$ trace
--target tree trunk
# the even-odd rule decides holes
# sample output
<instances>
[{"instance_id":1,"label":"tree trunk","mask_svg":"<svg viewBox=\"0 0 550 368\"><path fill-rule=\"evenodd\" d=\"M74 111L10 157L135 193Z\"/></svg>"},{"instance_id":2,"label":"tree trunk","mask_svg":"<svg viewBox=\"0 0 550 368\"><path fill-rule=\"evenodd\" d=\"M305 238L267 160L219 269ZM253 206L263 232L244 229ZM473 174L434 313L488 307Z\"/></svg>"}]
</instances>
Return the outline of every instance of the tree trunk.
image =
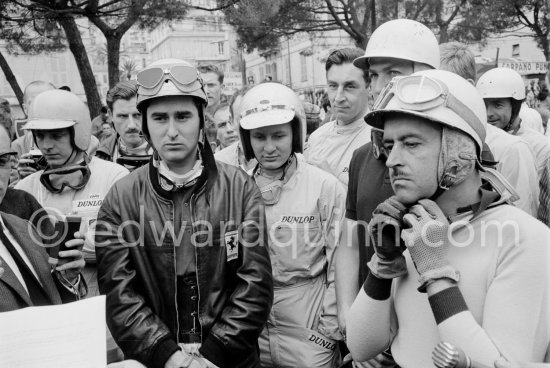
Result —
<instances>
[{"instance_id":1,"label":"tree trunk","mask_svg":"<svg viewBox=\"0 0 550 368\"><path fill-rule=\"evenodd\" d=\"M439 29L439 43L441 44L445 43L449 41L448 26L449 25L441 25Z\"/></svg>"},{"instance_id":2,"label":"tree trunk","mask_svg":"<svg viewBox=\"0 0 550 368\"><path fill-rule=\"evenodd\" d=\"M543 52L547 62L550 62L550 40L549 36L548 36L544 38L540 41L543 51Z\"/></svg>"},{"instance_id":3,"label":"tree trunk","mask_svg":"<svg viewBox=\"0 0 550 368\"><path fill-rule=\"evenodd\" d=\"M69 46L69 48L74 57L79 72L86 96L88 107L92 118L99 115L101 110L102 104L95 79L87 53L82 40L80 32L74 18L70 17L65 17L58 20L59 24L63 27Z\"/></svg>"},{"instance_id":4,"label":"tree trunk","mask_svg":"<svg viewBox=\"0 0 550 368\"><path fill-rule=\"evenodd\" d=\"M0 51L0 67L4 73L6 78L16 96L20 106L24 112L23 105L23 92L20 87L15 76L12 71L7 61L2 53Z\"/></svg>"},{"instance_id":5,"label":"tree trunk","mask_svg":"<svg viewBox=\"0 0 550 368\"><path fill-rule=\"evenodd\" d=\"M370 6L371 24L371 33L370 31L371 35L377 27L376 16L376 4L375 0L371 0L370 2Z\"/></svg>"},{"instance_id":6,"label":"tree trunk","mask_svg":"<svg viewBox=\"0 0 550 368\"><path fill-rule=\"evenodd\" d=\"M108 32L110 33L105 35L107 42L108 74L109 84L109 88L113 88L120 80L120 72L119 68L120 58L120 45L122 36L116 32Z\"/></svg>"}]
</instances>

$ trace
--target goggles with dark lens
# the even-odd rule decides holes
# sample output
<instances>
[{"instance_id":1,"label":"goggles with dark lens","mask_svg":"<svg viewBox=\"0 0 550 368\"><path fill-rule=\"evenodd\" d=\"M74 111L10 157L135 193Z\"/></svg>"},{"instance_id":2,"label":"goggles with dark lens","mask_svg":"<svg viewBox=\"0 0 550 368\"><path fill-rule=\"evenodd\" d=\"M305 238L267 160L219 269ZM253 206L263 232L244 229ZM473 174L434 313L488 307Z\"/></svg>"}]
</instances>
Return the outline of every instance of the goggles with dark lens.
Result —
<instances>
[{"instance_id":1,"label":"goggles with dark lens","mask_svg":"<svg viewBox=\"0 0 550 368\"><path fill-rule=\"evenodd\" d=\"M83 189L89 181L91 174L88 166L89 162L88 156L84 156L86 157L84 161L78 164L62 167L52 169L46 168L40 177L40 181L49 192L54 193L59 193L63 192L64 188L68 187L76 191Z\"/></svg>"},{"instance_id":2,"label":"goggles with dark lens","mask_svg":"<svg viewBox=\"0 0 550 368\"><path fill-rule=\"evenodd\" d=\"M116 163L125 167L129 170L132 171L146 164L150 161L151 156L149 155L130 155L126 156L122 156L116 159Z\"/></svg>"},{"instance_id":3,"label":"goggles with dark lens","mask_svg":"<svg viewBox=\"0 0 550 368\"><path fill-rule=\"evenodd\" d=\"M13 165L13 159L17 154L17 152L8 152L4 153L0 153L0 169L11 169Z\"/></svg>"},{"instance_id":4,"label":"goggles with dark lens","mask_svg":"<svg viewBox=\"0 0 550 368\"><path fill-rule=\"evenodd\" d=\"M441 106L447 108L455 113L468 123L473 130L482 138L486 135L484 126L480 120L469 107L465 105L451 93L445 84L433 78L422 75L411 75L403 77L397 77L392 80L381 93L373 105L373 110L385 109L391 100L396 96L398 108L420 112L431 110Z\"/></svg>"},{"instance_id":5,"label":"goggles with dark lens","mask_svg":"<svg viewBox=\"0 0 550 368\"><path fill-rule=\"evenodd\" d=\"M162 85L166 80L170 80L181 92L191 92L203 87L203 82L198 70L191 66L181 65L175 65L166 69L159 67L153 67L142 71L137 74L137 81L140 88L139 94L149 96L156 95L162 87Z\"/></svg>"}]
</instances>

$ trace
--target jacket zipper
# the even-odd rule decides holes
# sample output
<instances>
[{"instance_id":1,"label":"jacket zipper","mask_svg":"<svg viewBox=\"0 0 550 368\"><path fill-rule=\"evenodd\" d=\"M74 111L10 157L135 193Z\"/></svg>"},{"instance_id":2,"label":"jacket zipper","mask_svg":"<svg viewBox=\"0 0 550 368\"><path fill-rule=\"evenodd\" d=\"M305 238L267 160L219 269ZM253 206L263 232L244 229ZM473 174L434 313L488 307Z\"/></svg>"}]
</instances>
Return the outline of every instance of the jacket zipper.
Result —
<instances>
[{"instance_id":1,"label":"jacket zipper","mask_svg":"<svg viewBox=\"0 0 550 368\"><path fill-rule=\"evenodd\" d=\"M203 340L203 333L202 326L203 324L201 320L200 307L200 293L199 274L198 253L198 249L199 248L195 247L195 259L196 273L195 271L197 286L197 317L199 321L200 326L201 345ZM194 224L195 220L194 209L196 201L195 200L197 196L201 194L204 190L204 184L196 194L196 196L194 192L191 196L189 200L190 205L191 221L191 226L193 230L193 235L195 232Z\"/></svg>"},{"instance_id":2,"label":"jacket zipper","mask_svg":"<svg viewBox=\"0 0 550 368\"><path fill-rule=\"evenodd\" d=\"M177 280L176 250L176 246L174 242L172 247L173 255L173 265L174 283L175 291L174 296L174 300L176 316L176 341L178 344L180 343L179 338L180 327L179 318L178 295ZM175 220L176 210L174 201L171 201L173 207L172 222L175 226Z\"/></svg>"}]
</instances>

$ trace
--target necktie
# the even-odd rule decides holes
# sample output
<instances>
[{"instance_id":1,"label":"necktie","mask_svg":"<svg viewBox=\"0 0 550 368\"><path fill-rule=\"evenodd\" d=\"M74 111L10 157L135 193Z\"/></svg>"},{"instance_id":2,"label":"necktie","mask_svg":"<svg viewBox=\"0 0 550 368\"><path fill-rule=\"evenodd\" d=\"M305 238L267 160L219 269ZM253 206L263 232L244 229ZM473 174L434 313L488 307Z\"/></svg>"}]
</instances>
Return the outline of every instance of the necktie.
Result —
<instances>
[{"instance_id":1,"label":"necktie","mask_svg":"<svg viewBox=\"0 0 550 368\"><path fill-rule=\"evenodd\" d=\"M0 222L0 239L11 255L16 263L25 283L31 300L34 306L42 306L51 304L42 287L25 262L19 253L4 233L4 227Z\"/></svg>"}]
</instances>

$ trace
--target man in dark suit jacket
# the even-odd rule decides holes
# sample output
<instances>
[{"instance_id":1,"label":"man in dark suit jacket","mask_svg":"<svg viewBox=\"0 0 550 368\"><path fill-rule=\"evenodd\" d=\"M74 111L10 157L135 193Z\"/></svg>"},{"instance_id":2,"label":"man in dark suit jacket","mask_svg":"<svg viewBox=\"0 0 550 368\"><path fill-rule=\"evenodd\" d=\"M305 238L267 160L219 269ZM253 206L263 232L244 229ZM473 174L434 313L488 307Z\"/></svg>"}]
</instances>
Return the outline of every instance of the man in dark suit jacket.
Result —
<instances>
[{"instance_id":1,"label":"man in dark suit jacket","mask_svg":"<svg viewBox=\"0 0 550 368\"><path fill-rule=\"evenodd\" d=\"M37 232L31 235L28 231L34 231L28 222L15 216L4 213L0 213L4 229L8 231L20 247L23 254L29 262L42 289L45 303L38 303L32 300L28 289L34 286L25 281L25 287L15 272L22 273L18 264L18 272L8 265L8 261L1 256L0 275L0 312L19 309L38 304L51 305L78 300L84 294L83 285L78 289L68 284L60 275L59 271L50 272L50 267L48 263L48 256L44 248L37 244L32 238L37 236ZM83 267L82 254L73 258L78 259L64 265L62 271L73 267L72 274ZM71 250L71 254L82 253L77 250ZM67 280L74 279L74 276L70 277L66 275ZM76 281L79 281L77 273ZM77 293L73 289L79 290ZM16 255L11 257L15 259Z\"/></svg>"},{"instance_id":2,"label":"man in dark suit jacket","mask_svg":"<svg viewBox=\"0 0 550 368\"><path fill-rule=\"evenodd\" d=\"M59 258L68 261L59 265L52 270L48 262L48 256L40 235L33 224L20 218L0 211L0 312L20 309L30 306L59 304L63 302L74 301L85 295L86 286L80 276L80 271L85 265L81 251L74 247L82 245L84 240L80 238L71 240L66 243L68 248L74 248L59 253ZM3 198L8 186L11 166L11 159L10 140L5 128L0 127L0 202Z\"/></svg>"}]
</instances>

